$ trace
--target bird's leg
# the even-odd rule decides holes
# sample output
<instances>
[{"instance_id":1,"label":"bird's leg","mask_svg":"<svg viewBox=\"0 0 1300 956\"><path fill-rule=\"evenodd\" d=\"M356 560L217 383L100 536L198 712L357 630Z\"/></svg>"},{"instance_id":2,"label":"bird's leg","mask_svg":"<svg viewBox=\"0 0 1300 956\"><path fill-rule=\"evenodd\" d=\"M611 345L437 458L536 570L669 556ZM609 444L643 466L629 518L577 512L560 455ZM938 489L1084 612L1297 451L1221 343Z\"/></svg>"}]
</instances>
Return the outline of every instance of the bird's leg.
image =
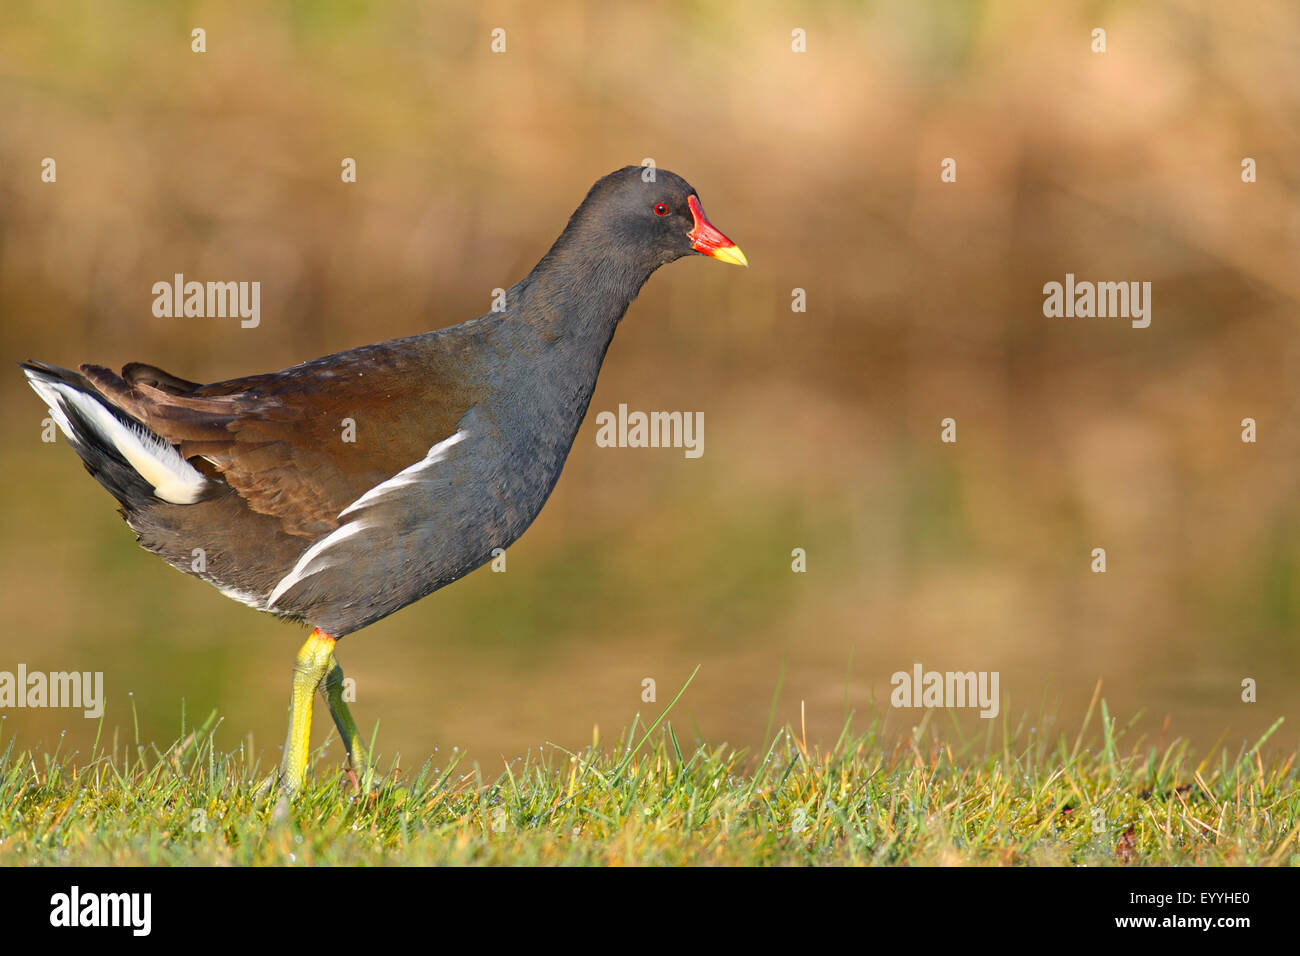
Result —
<instances>
[{"instance_id":1,"label":"bird's leg","mask_svg":"<svg viewBox=\"0 0 1300 956\"><path fill-rule=\"evenodd\" d=\"M344 673L332 652L329 659L329 669L321 686L329 707L331 715L347 750L351 768L363 785L368 765L366 748L348 707L344 697Z\"/></svg>"},{"instance_id":2,"label":"bird's leg","mask_svg":"<svg viewBox=\"0 0 1300 956\"><path fill-rule=\"evenodd\" d=\"M330 667L336 640L317 628L311 634L298 653L295 664L292 689L290 725L280 772L280 784L294 793L301 788L305 775L310 744L310 734L314 695Z\"/></svg>"}]
</instances>

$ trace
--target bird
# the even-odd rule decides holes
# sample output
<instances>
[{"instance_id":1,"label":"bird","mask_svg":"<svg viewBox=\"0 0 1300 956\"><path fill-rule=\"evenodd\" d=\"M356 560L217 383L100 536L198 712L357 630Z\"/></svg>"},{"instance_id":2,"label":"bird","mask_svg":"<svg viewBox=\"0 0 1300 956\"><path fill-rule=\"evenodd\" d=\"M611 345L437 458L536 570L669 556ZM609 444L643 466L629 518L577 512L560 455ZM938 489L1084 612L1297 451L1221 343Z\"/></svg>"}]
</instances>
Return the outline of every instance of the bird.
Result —
<instances>
[{"instance_id":1,"label":"bird","mask_svg":"<svg viewBox=\"0 0 1300 956\"><path fill-rule=\"evenodd\" d=\"M321 692L346 749L351 771L364 775L370 758L344 697L344 677L334 649L340 640L463 577L515 542L536 518L557 482L584 417L615 330L649 275L665 264L693 254L747 267L740 248L709 222L693 186L669 170L630 165L598 179L538 264L485 314L448 327L342 351L273 372L202 385L137 361L117 372L85 363L76 371L33 360L17 363L87 470L113 496L139 545L243 604L311 628L293 668L288 733L275 782L289 795L301 791L306 776L314 696ZM340 440L343 419L351 421L351 441Z\"/></svg>"}]
</instances>

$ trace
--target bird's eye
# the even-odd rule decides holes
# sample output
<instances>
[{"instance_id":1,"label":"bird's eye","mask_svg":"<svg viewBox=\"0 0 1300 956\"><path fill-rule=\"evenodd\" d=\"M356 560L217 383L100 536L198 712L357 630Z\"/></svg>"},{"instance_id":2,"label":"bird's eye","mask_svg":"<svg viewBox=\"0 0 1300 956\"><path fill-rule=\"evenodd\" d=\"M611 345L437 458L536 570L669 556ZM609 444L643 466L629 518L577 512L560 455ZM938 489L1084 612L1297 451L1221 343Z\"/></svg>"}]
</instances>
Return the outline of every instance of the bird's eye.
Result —
<instances>
[{"instance_id":1,"label":"bird's eye","mask_svg":"<svg viewBox=\"0 0 1300 956\"><path fill-rule=\"evenodd\" d=\"M667 215L669 211L667 204L661 202L654 204L653 209L655 215L662 217Z\"/></svg>"}]
</instances>

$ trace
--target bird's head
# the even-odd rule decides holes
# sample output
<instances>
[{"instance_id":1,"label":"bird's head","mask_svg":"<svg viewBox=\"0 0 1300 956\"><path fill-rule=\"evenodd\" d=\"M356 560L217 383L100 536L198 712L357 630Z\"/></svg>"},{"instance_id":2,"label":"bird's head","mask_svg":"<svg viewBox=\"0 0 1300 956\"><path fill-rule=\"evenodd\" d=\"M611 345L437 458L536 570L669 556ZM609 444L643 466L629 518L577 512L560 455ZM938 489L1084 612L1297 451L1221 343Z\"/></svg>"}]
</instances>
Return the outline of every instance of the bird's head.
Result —
<instances>
[{"instance_id":1,"label":"bird's head","mask_svg":"<svg viewBox=\"0 0 1300 956\"><path fill-rule=\"evenodd\" d=\"M604 177L595 184L574 216L574 221L598 248L590 250L601 255L632 257L654 268L688 255L705 255L723 262L747 266L747 259L737 245L708 221L696 191L683 177L663 169L635 166L628 166Z\"/></svg>"}]
</instances>

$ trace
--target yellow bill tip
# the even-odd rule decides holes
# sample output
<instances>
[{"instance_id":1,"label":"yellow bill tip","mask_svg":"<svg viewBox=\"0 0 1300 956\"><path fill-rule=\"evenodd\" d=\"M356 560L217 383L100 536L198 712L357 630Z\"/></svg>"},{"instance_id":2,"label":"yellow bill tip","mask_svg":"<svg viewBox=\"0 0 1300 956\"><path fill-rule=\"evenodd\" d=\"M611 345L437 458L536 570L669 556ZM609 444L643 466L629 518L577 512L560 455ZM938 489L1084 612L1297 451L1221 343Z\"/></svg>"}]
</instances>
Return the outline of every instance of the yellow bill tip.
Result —
<instances>
[{"instance_id":1,"label":"yellow bill tip","mask_svg":"<svg viewBox=\"0 0 1300 956\"><path fill-rule=\"evenodd\" d=\"M745 255L738 246L732 245L714 249L708 254L717 260L728 263L747 267L748 263Z\"/></svg>"}]
</instances>

